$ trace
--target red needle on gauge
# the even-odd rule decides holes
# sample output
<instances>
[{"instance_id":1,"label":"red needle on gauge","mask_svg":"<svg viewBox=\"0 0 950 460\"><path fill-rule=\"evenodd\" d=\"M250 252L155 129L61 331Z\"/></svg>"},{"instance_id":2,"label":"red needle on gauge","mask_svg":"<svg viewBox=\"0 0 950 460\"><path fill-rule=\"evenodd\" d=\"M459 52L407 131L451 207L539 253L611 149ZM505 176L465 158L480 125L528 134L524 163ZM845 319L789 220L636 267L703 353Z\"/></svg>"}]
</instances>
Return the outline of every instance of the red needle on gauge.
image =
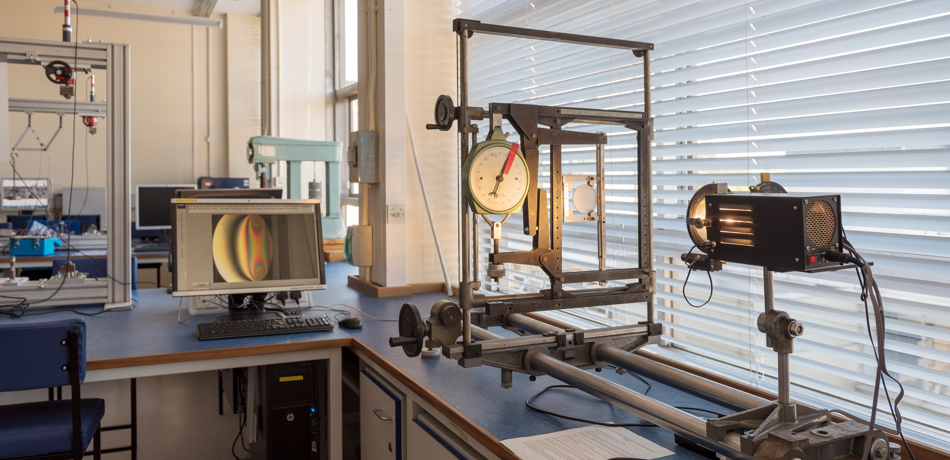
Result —
<instances>
[{"instance_id":1,"label":"red needle on gauge","mask_svg":"<svg viewBox=\"0 0 950 460\"><path fill-rule=\"evenodd\" d=\"M488 195L497 197L497 190L500 184L504 180L504 176L509 174L511 168L513 164L515 156L516 156L520 145L516 143L512 143L511 149L509 151L502 174L496 175L496 184L492 192Z\"/></svg>"}]
</instances>

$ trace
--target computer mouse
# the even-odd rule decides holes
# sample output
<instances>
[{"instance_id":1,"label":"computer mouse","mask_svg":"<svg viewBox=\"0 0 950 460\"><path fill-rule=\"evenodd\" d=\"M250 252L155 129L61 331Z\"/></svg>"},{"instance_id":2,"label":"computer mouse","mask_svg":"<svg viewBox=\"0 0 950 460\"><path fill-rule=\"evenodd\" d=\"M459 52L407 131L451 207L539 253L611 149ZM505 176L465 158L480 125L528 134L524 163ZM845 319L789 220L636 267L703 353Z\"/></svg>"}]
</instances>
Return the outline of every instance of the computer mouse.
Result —
<instances>
[{"instance_id":1,"label":"computer mouse","mask_svg":"<svg viewBox=\"0 0 950 460\"><path fill-rule=\"evenodd\" d=\"M338 322L339 326L345 329L362 329L362 322L360 318L356 317L348 317L343 319Z\"/></svg>"}]
</instances>

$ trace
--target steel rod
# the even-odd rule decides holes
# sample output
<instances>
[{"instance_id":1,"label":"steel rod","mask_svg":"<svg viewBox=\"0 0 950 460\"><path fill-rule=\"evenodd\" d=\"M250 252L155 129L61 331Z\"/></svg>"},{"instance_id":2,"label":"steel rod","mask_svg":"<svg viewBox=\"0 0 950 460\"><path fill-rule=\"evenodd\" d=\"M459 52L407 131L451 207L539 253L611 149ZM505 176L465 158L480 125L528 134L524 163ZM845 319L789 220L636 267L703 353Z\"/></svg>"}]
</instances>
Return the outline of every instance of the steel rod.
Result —
<instances>
[{"instance_id":1,"label":"steel rod","mask_svg":"<svg viewBox=\"0 0 950 460\"><path fill-rule=\"evenodd\" d=\"M502 295L486 297L487 302L505 302L519 300L539 300L545 298L543 294L539 293L530 293L526 294L522 294Z\"/></svg>"},{"instance_id":2,"label":"steel rod","mask_svg":"<svg viewBox=\"0 0 950 460\"><path fill-rule=\"evenodd\" d=\"M651 51L647 49L642 51L643 67L644 109L644 118L647 122L646 128L638 132L638 195L640 236L639 240L640 253L639 268L652 271L654 265L653 256L652 196L652 148L653 132L651 103L652 99L651 86ZM651 296L647 303L647 321L651 323L655 321L655 297ZM651 292L655 292L655 278L652 279Z\"/></svg>"},{"instance_id":3,"label":"steel rod","mask_svg":"<svg viewBox=\"0 0 950 460\"><path fill-rule=\"evenodd\" d=\"M520 314L509 314L507 318L509 326L528 329L529 332L541 333L551 331L564 331L562 329Z\"/></svg>"},{"instance_id":4,"label":"steel rod","mask_svg":"<svg viewBox=\"0 0 950 460\"><path fill-rule=\"evenodd\" d=\"M685 392L689 393L736 411L742 411L768 404L769 401L747 393L665 365L609 345L603 345L597 348L597 359L632 372L644 377L656 380Z\"/></svg>"},{"instance_id":5,"label":"steel rod","mask_svg":"<svg viewBox=\"0 0 950 460\"><path fill-rule=\"evenodd\" d=\"M738 438L734 433L721 442L716 442L706 437L706 424L705 419L692 415L656 400L631 391L619 385L575 368L541 352L530 354L530 363L532 367L598 398L704 446L732 458L751 458L740 451Z\"/></svg>"},{"instance_id":6,"label":"steel rod","mask_svg":"<svg viewBox=\"0 0 950 460\"><path fill-rule=\"evenodd\" d=\"M472 281L477 283L479 280L479 252L478 229L479 219L473 214L471 225L471 230L472 234L471 238L472 244ZM471 131L471 145L475 145L477 142L477 131L475 127L470 127ZM470 125L471 123L470 117L468 121Z\"/></svg>"},{"instance_id":7,"label":"steel rod","mask_svg":"<svg viewBox=\"0 0 950 460\"><path fill-rule=\"evenodd\" d=\"M459 121L460 145L460 165L464 164L467 158L469 144L468 139L468 127L470 123L468 111L463 109L468 107L468 86L467 71L468 49L468 31L464 28L458 32L459 42L459 106L463 108L460 112L461 117ZM462 268L460 289L464 291L469 289L471 261L469 255L471 244L469 240L470 217L465 196L460 189L460 211L462 215L462 221L460 227L460 241L462 249L461 260ZM460 305L463 311L463 344L471 344L471 303L463 300ZM467 292L462 292L459 299L466 299L470 298Z\"/></svg>"},{"instance_id":8,"label":"steel rod","mask_svg":"<svg viewBox=\"0 0 950 460\"><path fill-rule=\"evenodd\" d=\"M774 310L774 302L773 279L773 272L766 268L763 271L764 297L765 297L765 313L767 314Z\"/></svg>"},{"instance_id":9,"label":"steel rod","mask_svg":"<svg viewBox=\"0 0 950 460\"><path fill-rule=\"evenodd\" d=\"M461 28L468 29L474 32L478 32L487 34L550 41L583 45L633 50L646 50L653 49L654 45L650 43L591 36L580 35L499 25L482 23L476 20L462 19L456 19L454 26L457 30Z\"/></svg>"},{"instance_id":10,"label":"steel rod","mask_svg":"<svg viewBox=\"0 0 950 460\"><path fill-rule=\"evenodd\" d=\"M789 353L778 353L778 401L779 405L787 405L791 404L790 393L790 372Z\"/></svg>"},{"instance_id":11,"label":"steel rod","mask_svg":"<svg viewBox=\"0 0 950 460\"><path fill-rule=\"evenodd\" d=\"M598 246L598 267L601 272L606 271L606 259L607 255L606 246L606 218L605 175L605 144L597 144L596 151L597 204L597 224ZM600 282L600 286L607 286L606 280ZM600 133L606 135L606 133Z\"/></svg>"},{"instance_id":12,"label":"steel rod","mask_svg":"<svg viewBox=\"0 0 950 460\"><path fill-rule=\"evenodd\" d=\"M479 340L486 340L503 339L504 337L481 327L473 326L471 329L472 336Z\"/></svg>"}]
</instances>

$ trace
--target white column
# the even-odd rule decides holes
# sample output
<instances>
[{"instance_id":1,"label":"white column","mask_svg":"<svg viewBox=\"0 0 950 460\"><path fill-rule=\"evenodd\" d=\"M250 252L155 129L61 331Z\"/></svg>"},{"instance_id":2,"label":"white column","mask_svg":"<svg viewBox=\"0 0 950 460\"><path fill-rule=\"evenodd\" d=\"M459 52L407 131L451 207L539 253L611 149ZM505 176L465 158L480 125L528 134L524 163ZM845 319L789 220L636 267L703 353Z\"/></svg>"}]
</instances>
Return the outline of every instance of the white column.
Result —
<instances>
[{"instance_id":1,"label":"white column","mask_svg":"<svg viewBox=\"0 0 950 460\"><path fill-rule=\"evenodd\" d=\"M405 0L380 0L379 10L381 17L377 45L380 51L377 55L379 62L379 109L383 121L380 127L383 200L373 201L380 206L375 212L381 213L385 228L383 234L385 251L380 255L384 258L384 271L374 268L374 273L383 272L382 286L405 286L407 281L406 220L404 213L401 221L397 223L387 218L388 210L394 206L402 206L405 210L406 200L406 135L405 28Z\"/></svg>"},{"instance_id":2,"label":"white column","mask_svg":"<svg viewBox=\"0 0 950 460\"><path fill-rule=\"evenodd\" d=\"M131 78L130 73L130 54L128 45L109 45L107 57L107 117L108 133L107 148L109 159L107 169L108 186L107 207L107 220L110 226L107 236L107 270L109 277L107 281L107 300L106 309L131 307L131 265L130 168L131 152L130 91Z\"/></svg>"},{"instance_id":3,"label":"white column","mask_svg":"<svg viewBox=\"0 0 950 460\"><path fill-rule=\"evenodd\" d=\"M8 78L8 64L4 60L0 60L0 149L5 153L9 153L10 149L9 126L9 110L8 105L9 101Z\"/></svg>"}]
</instances>

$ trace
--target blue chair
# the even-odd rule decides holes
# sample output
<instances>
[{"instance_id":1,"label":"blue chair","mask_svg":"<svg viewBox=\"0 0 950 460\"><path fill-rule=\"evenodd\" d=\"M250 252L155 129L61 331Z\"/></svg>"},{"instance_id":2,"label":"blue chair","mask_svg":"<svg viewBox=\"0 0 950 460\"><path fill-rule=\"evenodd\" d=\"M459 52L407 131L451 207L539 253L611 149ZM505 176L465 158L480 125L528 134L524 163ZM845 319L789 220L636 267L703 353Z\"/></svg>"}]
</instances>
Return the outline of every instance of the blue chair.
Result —
<instances>
[{"instance_id":1,"label":"blue chair","mask_svg":"<svg viewBox=\"0 0 950 460\"><path fill-rule=\"evenodd\" d=\"M68 260L75 264L77 270L80 272L88 273L90 277L103 280L107 278L107 258L103 257L72 257ZM131 289L137 289L137 258L133 256L131 259ZM66 263L67 258L57 258L52 260L52 272L53 276L60 271L61 267Z\"/></svg>"},{"instance_id":2,"label":"blue chair","mask_svg":"<svg viewBox=\"0 0 950 460\"><path fill-rule=\"evenodd\" d=\"M34 322L6 324L0 324L0 370L0 392L71 386L71 400L55 400L0 406L0 459L18 458L68 459L82 460L85 451L94 439L94 458L98 460L101 456L100 425L104 412L104 401L100 399L81 399L80 387L85 377L86 359L86 324L81 318L38 323Z\"/></svg>"}]
</instances>

